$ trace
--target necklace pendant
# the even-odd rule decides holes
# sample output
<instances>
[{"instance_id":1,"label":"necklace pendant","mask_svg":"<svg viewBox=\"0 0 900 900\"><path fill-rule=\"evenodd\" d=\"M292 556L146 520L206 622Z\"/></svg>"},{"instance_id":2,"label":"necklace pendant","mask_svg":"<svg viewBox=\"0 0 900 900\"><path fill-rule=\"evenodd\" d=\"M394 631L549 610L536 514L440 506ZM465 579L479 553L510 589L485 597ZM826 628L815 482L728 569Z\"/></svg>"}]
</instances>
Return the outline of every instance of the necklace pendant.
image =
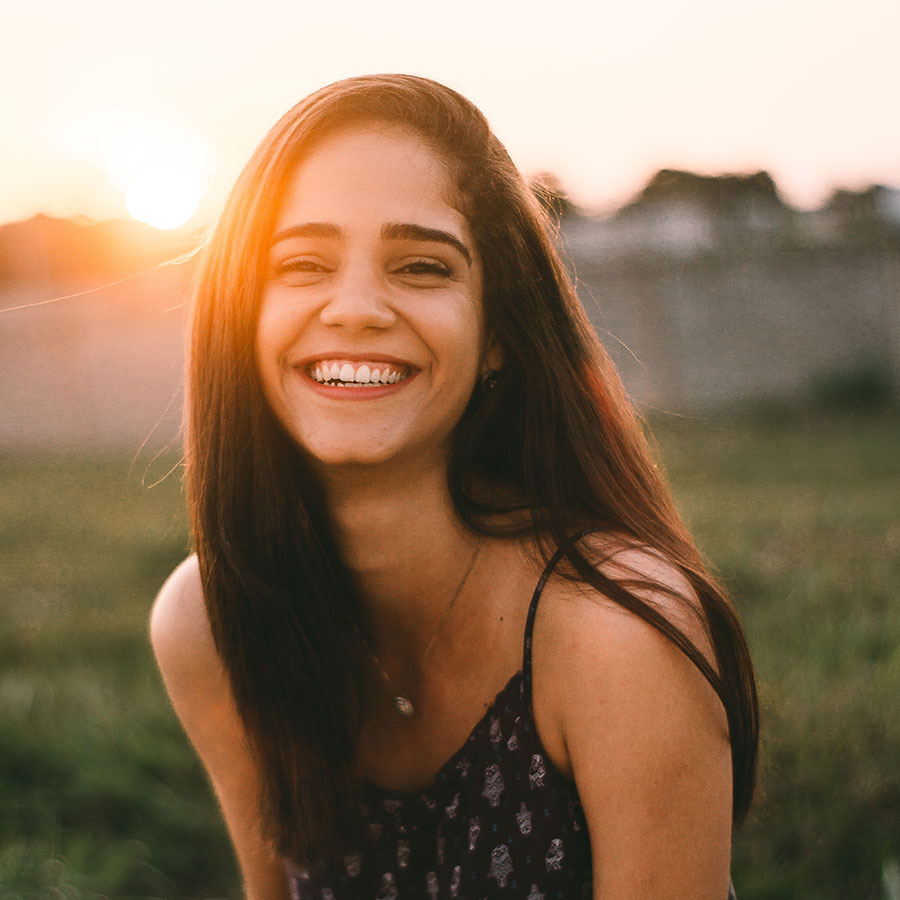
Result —
<instances>
[{"instance_id":1,"label":"necklace pendant","mask_svg":"<svg viewBox=\"0 0 900 900\"><path fill-rule=\"evenodd\" d=\"M393 699L393 705L398 714L406 718L410 718L414 713L414 707L410 700L400 695L396 695Z\"/></svg>"}]
</instances>

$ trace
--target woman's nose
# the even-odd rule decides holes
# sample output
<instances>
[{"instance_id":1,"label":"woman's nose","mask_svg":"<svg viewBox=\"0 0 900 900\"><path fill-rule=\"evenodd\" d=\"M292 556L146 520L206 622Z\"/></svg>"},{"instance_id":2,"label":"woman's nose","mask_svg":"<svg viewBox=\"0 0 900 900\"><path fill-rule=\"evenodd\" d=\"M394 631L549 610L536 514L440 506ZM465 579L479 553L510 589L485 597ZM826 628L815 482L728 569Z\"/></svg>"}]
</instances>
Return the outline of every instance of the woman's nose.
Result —
<instances>
[{"instance_id":1,"label":"woman's nose","mask_svg":"<svg viewBox=\"0 0 900 900\"><path fill-rule=\"evenodd\" d=\"M362 330L368 328L386 328L394 323L396 316L388 302L386 294L387 286L378 274L361 267L357 269L347 269L335 283L332 291L320 314L320 319L325 325L340 326L353 330Z\"/></svg>"}]
</instances>

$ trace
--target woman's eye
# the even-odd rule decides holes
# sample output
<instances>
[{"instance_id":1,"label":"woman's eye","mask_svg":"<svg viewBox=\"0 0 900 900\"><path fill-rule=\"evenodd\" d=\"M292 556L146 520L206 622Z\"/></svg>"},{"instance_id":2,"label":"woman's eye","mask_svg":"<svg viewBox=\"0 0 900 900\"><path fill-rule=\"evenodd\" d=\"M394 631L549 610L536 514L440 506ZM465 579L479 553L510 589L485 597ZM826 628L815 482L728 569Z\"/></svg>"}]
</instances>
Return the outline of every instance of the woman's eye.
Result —
<instances>
[{"instance_id":1,"label":"woman's eye","mask_svg":"<svg viewBox=\"0 0 900 900\"><path fill-rule=\"evenodd\" d=\"M426 276L438 278L447 278L451 273L450 268L444 264L440 262L432 260L417 260L406 264L397 269L398 273L402 275L421 276Z\"/></svg>"},{"instance_id":2,"label":"woman's eye","mask_svg":"<svg viewBox=\"0 0 900 900\"><path fill-rule=\"evenodd\" d=\"M326 271L325 267L320 263L314 260L307 258L298 257L288 259L280 263L277 267L278 271L285 272L317 272Z\"/></svg>"}]
</instances>

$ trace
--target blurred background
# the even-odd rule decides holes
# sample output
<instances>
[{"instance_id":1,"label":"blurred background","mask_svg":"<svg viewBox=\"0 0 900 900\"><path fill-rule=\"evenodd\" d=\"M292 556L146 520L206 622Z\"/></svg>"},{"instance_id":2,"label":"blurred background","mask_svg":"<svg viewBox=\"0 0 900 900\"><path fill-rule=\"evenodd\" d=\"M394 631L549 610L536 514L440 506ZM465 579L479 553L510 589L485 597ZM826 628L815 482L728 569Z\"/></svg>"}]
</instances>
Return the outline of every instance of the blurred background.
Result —
<instances>
[{"instance_id":1,"label":"blurred background","mask_svg":"<svg viewBox=\"0 0 900 900\"><path fill-rule=\"evenodd\" d=\"M713 2L605 4L456 3L436 8L402 0L388 7L158 0L148 9L104 0L37 2L4 7L0 54L0 430L0 898L204 898L240 896L233 858L208 786L168 706L145 635L150 603L166 575L188 551L180 466L183 347L192 264L187 256L213 222L239 169L275 118L306 93L336 78L374 71L407 71L444 81L477 102L553 214L583 302L654 435L679 501L705 553L733 594L757 663L762 703L762 750L758 802L735 838L733 877L740 898L900 898L900 119L898 113L900 6L891 0Z\"/></svg>"}]
</instances>

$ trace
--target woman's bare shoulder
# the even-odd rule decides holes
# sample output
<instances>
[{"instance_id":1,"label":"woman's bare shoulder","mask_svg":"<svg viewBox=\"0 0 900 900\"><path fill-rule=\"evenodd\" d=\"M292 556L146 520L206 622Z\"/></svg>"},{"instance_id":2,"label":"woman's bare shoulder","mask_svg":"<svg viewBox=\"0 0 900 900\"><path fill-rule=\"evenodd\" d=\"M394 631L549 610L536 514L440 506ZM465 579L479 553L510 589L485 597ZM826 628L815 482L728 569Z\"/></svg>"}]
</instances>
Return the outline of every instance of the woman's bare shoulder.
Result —
<instances>
[{"instance_id":1,"label":"woman's bare shoulder","mask_svg":"<svg viewBox=\"0 0 900 900\"><path fill-rule=\"evenodd\" d=\"M191 695L214 688L225 689L225 675L215 647L205 605L202 585L196 556L191 555L180 564L167 579L154 602L150 619L150 638L165 684L180 715L178 700L188 700Z\"/></svg>"},{"instance_id":2,"label":"woman's bare shoulder","mask_svg":"<svg viewBox=\"0 0 900 900\"><path fill-rule=\"evenodd\" d=\"M543 705L550 728L547 735L558 734L557 746L572 751L571 722L583 721L586 708L635 709L664 696L689 719L699 716L716 736L723 733L724 713L716 695L699 671L675 644L639 615L633 613L590 584L561 577L552 580L539 607L534 663L536 684L542 685ZM627 588L682 631L711 663L715 659L704 625L697 595L681 569L656 550L600 536L582 545L582 550L603 575ZM562 771L571 771L573 762L566 752L558 753ZM649 695L647 685L656 685ZM649 711L645 721L654 720Z\"/></svg>"},{"instance_id":3,"label":"woman's bare shoulder","mask_svg":"<svg viewBox=\"0 0 900 900\"><path fill-rule=\"evenodd\" d=\"M706 657L712 663L714 656L705 625L702 607L695 591L684 571L659 550L614 534L593 534L582 540L582 549L590 560L605 577L620 584L649 605L685 634ZM563 592L567 601L571 601L562 622L571 625L583 616L598 626L633 635L654 628L638 616L634 615L590 585L576 583Z\"/></svg>"},{"instance_id":4,"label":"woman's bare shoulder","mask_svg":"<svg viewBox=\"0 0 900 900\"><path fill-rule=\"evenodd\" d=\"M706 634L699 617L700 605L696 593L684 573L662 553L651 548L628 542L613 535L591 535L581 542L580 548L587 559L603 576L622 586L652 607L686 634L704 652L708 650ZM539 608L541 625L551 646L564 647L574 641L580 645L586 640L590 646L618 641L643 643L658 634L653 626L615 601L593 585L577 579L560 565L560 576L552 579Z\"/></svg>"},{"instance_id":5,"label":"woman's bare shoulder","mask_svg":"<svg viewBox=\"0 0 900 900\"><path fill-rule=\"evenodd\" d=\"M593 585L559 579L550 594L545 612L544 626L550 645L568 665L581 662L589 668L639 662L644 667L656 665L664 667L683 657L682 652L645 619L624 607ZM622 547L608 552L595 564L603 575L624 587L684 633L712 663L713 653L703 622L702 609L693 587L680 568L652 549L635 547ZM685 659L688 670L694 667Z\"/></svg>"}]
</instances>

